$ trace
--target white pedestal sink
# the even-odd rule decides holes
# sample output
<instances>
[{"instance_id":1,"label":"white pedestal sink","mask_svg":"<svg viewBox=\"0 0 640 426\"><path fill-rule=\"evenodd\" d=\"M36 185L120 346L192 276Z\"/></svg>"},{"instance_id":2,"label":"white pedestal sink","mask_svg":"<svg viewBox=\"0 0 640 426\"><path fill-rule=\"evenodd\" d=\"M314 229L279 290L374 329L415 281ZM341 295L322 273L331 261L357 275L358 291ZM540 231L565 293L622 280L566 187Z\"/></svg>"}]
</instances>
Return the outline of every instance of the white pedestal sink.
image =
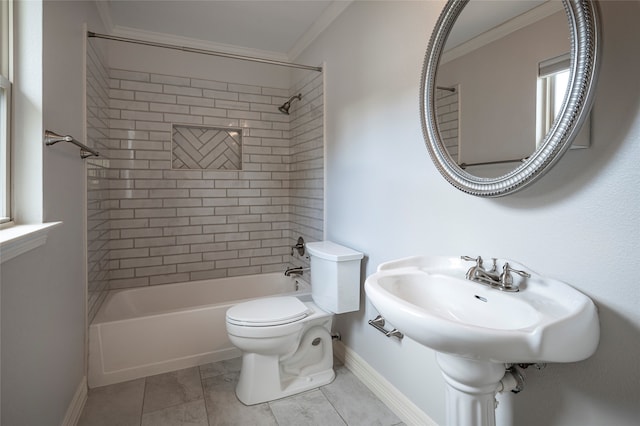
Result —
<instances>
[{"instance_id":1,"label":"white pedestal sink","mask_svg":"<svg viewBox=\"0 0 640 426\"><path fill-rule=\"evenodd\" d=\"M511 377L505 374L505 364L559 362L573 362L588 358L596 349L599 338L599 326L596 307L588 297L565 283L538 275L522 265L509 261L512 266L530 273L530 278L515 278L520 291L511 293L498 290L466 279L465 275L470 265L459 258L451 257L413 257L380 264L377 272L366 278L365 289L367 296L382 316L407 336L420 343L437 351L437 360L447 384L447 423L453 425L478 426L491 426L495 424L495 395Z\"/></svg>"}]
</instances>

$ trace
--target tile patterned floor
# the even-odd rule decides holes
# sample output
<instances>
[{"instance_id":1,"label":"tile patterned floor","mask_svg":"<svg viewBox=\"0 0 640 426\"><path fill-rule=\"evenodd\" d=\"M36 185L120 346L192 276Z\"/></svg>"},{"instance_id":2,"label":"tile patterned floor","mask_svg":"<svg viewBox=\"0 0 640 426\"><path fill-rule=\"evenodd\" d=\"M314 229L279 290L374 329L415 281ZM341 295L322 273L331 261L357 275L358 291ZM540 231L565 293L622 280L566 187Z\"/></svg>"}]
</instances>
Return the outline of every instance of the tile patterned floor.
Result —
<instances>
[{"instance_id":1,"label":"tile patterned floor","mask_svg":"<svg viewBox=\"0 0 640 426\"><path fill-rule=\"evenodd\" d=\"M216 426L220 425L257 426L395 426L404 424L380 400L345 367L336 363L336 379L330 384L320 388L282 399L247 407L236 399L235 390L241 364L240 358L218 362L89 390L88 400L77 426Z\"/></svg>"}]
</instances>

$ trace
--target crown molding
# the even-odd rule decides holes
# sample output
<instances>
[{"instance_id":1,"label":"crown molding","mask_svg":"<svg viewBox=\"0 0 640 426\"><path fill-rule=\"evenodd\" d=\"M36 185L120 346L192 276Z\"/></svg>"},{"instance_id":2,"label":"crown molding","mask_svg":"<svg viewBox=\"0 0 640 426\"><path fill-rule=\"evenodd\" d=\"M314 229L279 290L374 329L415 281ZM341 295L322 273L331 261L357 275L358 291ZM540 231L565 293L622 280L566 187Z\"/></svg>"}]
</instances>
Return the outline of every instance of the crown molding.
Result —
<instances>
[{"instance_id":1,"label":"crown molding","mask_svg":"<svg viewBox=\"0 0 640 426\"><path fill-rule=\"evenodd\" d=\"M299 55L344 11L354 0L334 0L322 13L311 26L296 42L287 54L288 58L292 61L296 60Z\"/></svg>"},{"instance_id":2,"label":"crown molding","mask_svg":"<svg viewBox=\"0 0 640 426\"><path fill-rule=\"evenodd\" d=\"M538 21L546 18L564 9L561 1L549 1L525 13L507 21L502 24L487 31L453 48L443 52L440 63L444 64L467 54L477 49L493 42Z\"/></svg>"},{"instance_id":3,"label":"crown molding","mask_svg":"<svg viewBox=\"0 0 640 426\"><path fill-rule=\"evenodd\" d=\"M302 36L298 39L287 53L248 48L235 45L221 43L157 32L142 30L126 26L114 25L111 15L109 4L111 0L94 0L98 13L107 33L112 35L137 39L145 41L162 43L193 48L217 51L227 53L287 62L293 61L355 0L334 0L322 13Z\"/></svg>"},{"instance_id":4,"label":"crown molding","mask_svg":"<svg viewBox=\"0 0 640 426\"><path fill-rule=\"evenodd\" d=\"M113 22L111 16L109 5L110 0L94 0L100 18L107 33L111 33L114 27Z\"/></svg>"}]
</instances>

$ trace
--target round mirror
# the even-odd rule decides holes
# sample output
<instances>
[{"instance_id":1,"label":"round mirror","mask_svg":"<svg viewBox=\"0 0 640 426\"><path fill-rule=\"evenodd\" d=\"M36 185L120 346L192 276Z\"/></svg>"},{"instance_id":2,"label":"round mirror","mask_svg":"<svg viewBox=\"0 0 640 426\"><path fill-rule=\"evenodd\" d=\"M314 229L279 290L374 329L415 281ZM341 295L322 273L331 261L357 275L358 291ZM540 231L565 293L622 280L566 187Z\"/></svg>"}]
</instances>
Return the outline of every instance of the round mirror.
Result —
<instances>
[{"instance_id":1,"label":"round mirror","mask_svg":"<svg viewBox=\"0 0 640 426\"><path fill-rule=\"evenodd\" d=\"M426 55L421 84L421 106L423 131L430 155L441 174L455 187L472 195L494 197L512 193L533 182L553 166L572 144L590 111L597 72L599 38L596 12L593 2L581 0L550 1L528 0L505 2L489 2L478 0L449 0L436 24Z\"/></svg>"}]
</instances>

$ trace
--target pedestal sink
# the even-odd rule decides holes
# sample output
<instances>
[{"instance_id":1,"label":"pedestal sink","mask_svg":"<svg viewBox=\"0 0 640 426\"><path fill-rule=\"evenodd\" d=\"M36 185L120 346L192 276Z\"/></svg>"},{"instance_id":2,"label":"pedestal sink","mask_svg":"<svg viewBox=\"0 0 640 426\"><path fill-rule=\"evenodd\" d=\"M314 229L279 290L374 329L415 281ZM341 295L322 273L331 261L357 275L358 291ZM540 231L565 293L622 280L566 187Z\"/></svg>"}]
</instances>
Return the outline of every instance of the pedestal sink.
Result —
<instances>
[{"instance_id":1,"label":"pedestal sink","mask_svg":"<svg viewBox=\"0 0 640 426\"><path fill-rule=\"evenodd\" d=\"M573 362L586 359L594 353L599 339L599 325L596 307L588 297L565 283L541 276L516 262L509 261L510 265L529 272L531 277L514 279L519 292L505 292L468 280L465 276L470 264L457 257L418 256L382 263L376 272L365 280L365 290L368 298L384 318L408 337L436 351L436 358L447 383L447 422L452 425L486 426L495 425L495 395L504 385L505 365L554 362Z\"/></svg>"}]
</instances>

